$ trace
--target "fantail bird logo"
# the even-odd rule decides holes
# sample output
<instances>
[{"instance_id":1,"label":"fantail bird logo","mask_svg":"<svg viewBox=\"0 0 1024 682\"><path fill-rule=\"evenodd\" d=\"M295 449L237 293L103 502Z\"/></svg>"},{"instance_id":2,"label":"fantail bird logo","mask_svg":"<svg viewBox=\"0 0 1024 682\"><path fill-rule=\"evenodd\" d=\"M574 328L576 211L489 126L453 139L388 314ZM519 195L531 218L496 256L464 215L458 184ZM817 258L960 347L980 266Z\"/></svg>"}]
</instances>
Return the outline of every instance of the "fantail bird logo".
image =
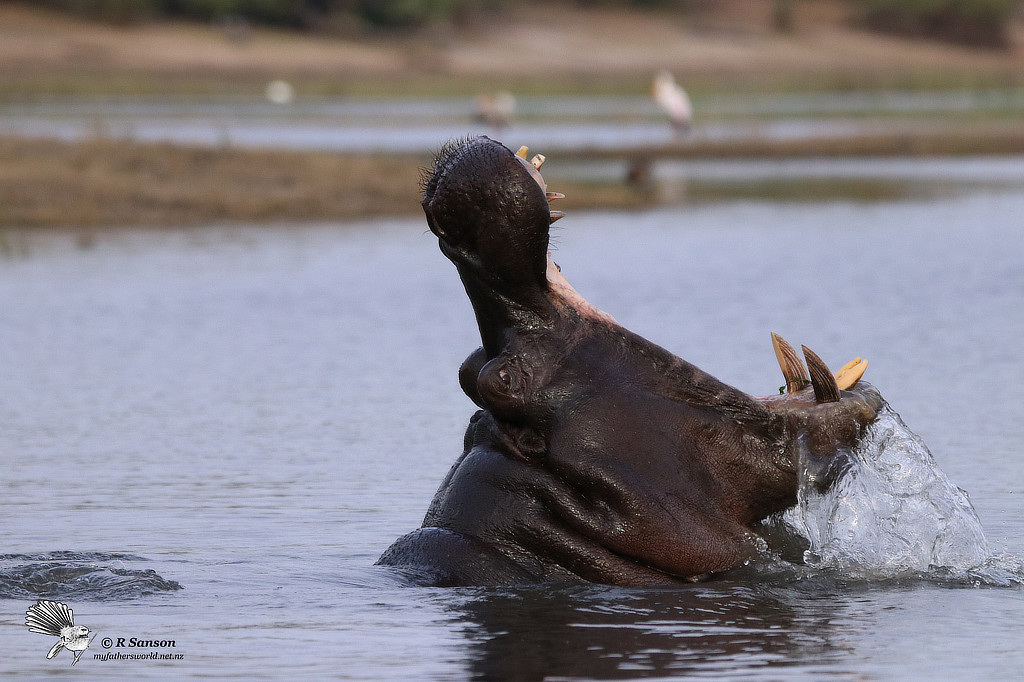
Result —
<instances>
[{"instance_id":1,"label":"fantail bird logo","mask_svg":"<svg viewBox=\"0 0 1024 682\"><path fill-rule=\"evenodd\" d=\"M26 611L26 624L31 632L59 637L59 641L51 648L47 655L47 659L51 659L59 653L62 648L74 652L74 660L71 665L76 664L84 651L88 648L92 640L89 636L90 632L89 628L74 624L73 611L63 603L45 600L39 600Z\"/></svg>"}]
</instances>

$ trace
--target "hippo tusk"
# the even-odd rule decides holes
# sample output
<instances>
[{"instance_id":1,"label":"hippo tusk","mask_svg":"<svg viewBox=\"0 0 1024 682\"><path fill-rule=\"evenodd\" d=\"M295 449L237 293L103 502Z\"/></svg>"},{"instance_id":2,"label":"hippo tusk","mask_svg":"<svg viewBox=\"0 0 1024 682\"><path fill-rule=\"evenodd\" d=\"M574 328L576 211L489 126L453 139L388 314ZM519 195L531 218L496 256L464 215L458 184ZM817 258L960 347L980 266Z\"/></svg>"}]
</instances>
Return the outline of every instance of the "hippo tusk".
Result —
<instances>
[{"instance_id":1,"label":"hippo tusk","mask_svg":"<svg viewBox=\"0 0 1024 682\"><path fill-rule=\"evenodd\" d=\"M564 198L564 193L548 191L546 184L539 172L539 170L547 158L541 154L536 154L529 162L531 168L531 173L538 184L545 192L545 196L548 202ZM550 225L565 216L565 212L553 210L550 213ZM528 153L528 146L523 145L514 154L521 159L526 160Z\"/></svg>"},{"instance_id":2,"label":"hippo tusk","mask_svg":"<svg viewBox=\"0 0 1024 682\"><path fill-rule=\"evenodd\" d=\"M539 170L547 158L541 154L536 154L529 162L535 169ZM516 156L526 161L529 150L528 146L523 145L516 151Z\"/></svg>"},{"instance_id":3,"label":"hippo tusk","mask_svg":"<svg viewBox=\"0 0 1024 682\"><path fill-rule=\"evenodd\" d=\"M792 393L800 390L812 382L799 357L791 345L775 332L771 333L774 350L786 381L786 393ZM834 374L834 379L838 390L849 390L856 385L865 372L868 365L868 361L858 357L842 367L839 371ZM818 360L821 366L827 368L817 355L811 353Z\"/></svg>"},{"instance_id":4,"label":"hippo tusk","mask_svg":"<svg viewBox=\"0 0 1024 682\"><path fill-rule=\"evenodd\" d=\"M864 373L868 365L868 361L858 357L842 367L835 375L836 380L838 387L842 390L848 390L856 385Z\"/></svg>"},{"instance_id":5,"label":"hippo tusk","mask_svg":"<svg viewBox=\"0 0 1024 682\"><path fill-rule=\"evenodd\" d=\"M786 392L791 393L801 390L811 383L810 378L801 360L791 345L775 332L771 333L774 350L786 382Z\"/></svg>"},{"instance_id":6,"label":"hippo tusk","mask_svg":"<svg viewBox=\"0 0 1024 682\"><path fill-rule=\"evenodd\" d=\"M814 392L816 401L820 403L829 402L838 402L840 398L838 382L822 359L807 347L802 345L803 352L810 375L810 379Z\"/></svg>"}]
</instances>

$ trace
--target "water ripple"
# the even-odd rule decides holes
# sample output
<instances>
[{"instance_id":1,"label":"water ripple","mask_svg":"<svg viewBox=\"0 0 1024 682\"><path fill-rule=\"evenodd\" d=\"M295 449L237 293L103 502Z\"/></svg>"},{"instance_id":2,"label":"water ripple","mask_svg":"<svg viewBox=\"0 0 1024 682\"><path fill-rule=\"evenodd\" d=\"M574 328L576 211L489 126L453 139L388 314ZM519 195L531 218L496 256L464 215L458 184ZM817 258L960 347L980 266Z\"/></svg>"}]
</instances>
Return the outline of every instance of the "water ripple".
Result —
<instances>
[{"instance_id":1,"label":"water ripple","mask_svg":"<svg viewBox=\"0 0 1024 682\"><path fill-rule=\"evenodd\" d=\"M0 554L0 598L13 599L31 599L42 598L115 600L183 589L182 585L157 574L155 570L128 567L125 562L146 562L145 558L125 553L56 551L46 553L12 554Z\"/></svg>"}]
</instances>

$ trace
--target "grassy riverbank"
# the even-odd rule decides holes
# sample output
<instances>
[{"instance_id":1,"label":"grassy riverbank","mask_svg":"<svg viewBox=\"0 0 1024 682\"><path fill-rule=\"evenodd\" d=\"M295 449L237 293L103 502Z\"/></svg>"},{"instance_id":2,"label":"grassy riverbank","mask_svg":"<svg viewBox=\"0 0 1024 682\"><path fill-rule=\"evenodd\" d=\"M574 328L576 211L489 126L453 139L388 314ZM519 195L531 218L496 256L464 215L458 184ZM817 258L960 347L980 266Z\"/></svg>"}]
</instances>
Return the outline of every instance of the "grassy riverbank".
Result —
<instances>
[{"instance_id":1,"label":"grassy riverbank","mask_svg":"<svg viewBox=\"0 0 1024 682\"><path fill-rule=\"evenodd\" d=\"M77 142L0 138L0 227L94 227L134 225L197 225L224 222L324 221L419 214L419 173L431 160L425 155L384 155L194 147L98 139ZM685 144L612 152L596 150L532 150L547 153L552 170L561 162L596 160L656 160L668 158L765 158L945 155L1024 153L1024 132L1019 126L990 124L970 128L911 135L907 133L818 140L697 141ZM568 195L558 206L565 209L639 207L669 200L644 185L629 185L623 182L558 182L554 188ZM695 189L707 197L725 198L731 191L742 195L747 189L739 185L706 183ZM821 189L840 195L885 193L885 184L836 187L834 183Z\"/></svg>"},{"instance_id":2,"label":"grassy riverbank","mask_svg":"<svg viewBox=\"0 0 1024 682\"><path fill-rule=\"evenodd\" d=\"M193 147L98 139L76 142L0 138L0 226L68 226L189 225L228 221L295 221L349 219L374 215L409 214L418 206L419 168L429 160L422 158Z\"/></svg>"}]
</instances>

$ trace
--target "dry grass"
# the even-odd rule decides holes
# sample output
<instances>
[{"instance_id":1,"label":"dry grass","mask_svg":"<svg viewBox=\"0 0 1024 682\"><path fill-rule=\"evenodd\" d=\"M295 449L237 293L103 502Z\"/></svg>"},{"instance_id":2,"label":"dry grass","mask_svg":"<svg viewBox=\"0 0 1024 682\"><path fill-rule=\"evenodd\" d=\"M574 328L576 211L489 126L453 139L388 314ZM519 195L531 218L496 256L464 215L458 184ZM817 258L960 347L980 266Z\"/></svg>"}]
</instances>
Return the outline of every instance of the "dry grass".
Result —
<instances>
[{"instance_id":1,"label":"dry grass","mask_svg":"<svg viewBox=\"0 0 1024 682\"><path fill-rule=\"evenodd\" d=\"M418 210L418 176L426 158L210 148L98 140L70 143L46 140L0 139L0 226L64 226L183 225L230 221L297 221L347 219L384 214L408 214Z\"/></svg>"}]
</instances>

